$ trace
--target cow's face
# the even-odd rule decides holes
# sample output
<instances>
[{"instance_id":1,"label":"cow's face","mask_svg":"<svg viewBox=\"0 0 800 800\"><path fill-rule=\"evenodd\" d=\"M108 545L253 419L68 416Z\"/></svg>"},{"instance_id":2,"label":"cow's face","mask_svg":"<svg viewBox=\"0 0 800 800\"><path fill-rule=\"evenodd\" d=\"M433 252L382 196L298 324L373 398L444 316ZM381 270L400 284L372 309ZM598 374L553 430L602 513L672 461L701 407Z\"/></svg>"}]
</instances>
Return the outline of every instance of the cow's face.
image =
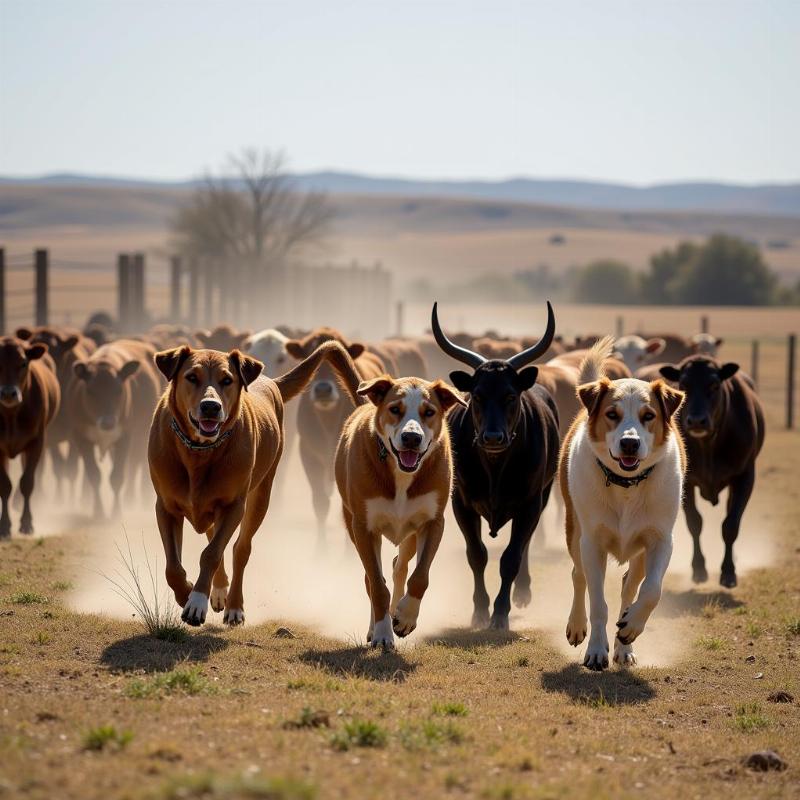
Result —
<instances>
[{"instance_id":1,"label":"cow's face","mask_svg":"<svg viewBox=\"0 0 800 800\"><path fill-rule=\"evenodd\" d=\"M47 352L47 345L40 343L30 344L18 339L9 337L2 340L0 344L0 405L8 409L15 409L21 405L29 384L29 367L31 362L40 358Z\"/></svg>"},{"instance_id":2,"label":"cow's face","mask_svg":"<svg viewBox=\"0 0 800 800\"><path fill-rule=\"evenodd\" d=\"M360 384L358 393L369 398L377 407L375 418L376 431L387 451L391 452L394 463L400 471L407 473L416 472L427 456L431 443L439 437L447 410L456 404L465 405L464 401L452 388L442 381L438 380L431 383L417 378L404 378L395 380L386 375Z\"/></svg>"},{"instance_id":3,"label":"cow's face","mask_svg":"<svg viewBox=\"0 0 800 800\"><path fill-rule=\"evenodd\" d=\"M635 472L654 463L659 459L662 447L666 440L672 418L683 398L683 394L669 387L660 380L649 383L634 379L611 381L604 378L598 381L580 386L577 393L588 414L588 433L592 448L597 458L614 471Z\"/></svg>"},{"instance_id":4,"label":"cow's face","mask_svg":"<svg viewBox=\"0 0 800 800\"><path fill-rule=\"evenodd\" d=\"M194 335L196 339L205 348L224 352L228 352L241 347L251 334L250 330L238 331L226 325L220 325L210 331L198 330Z\"/></svg>"},{"instance_id":5,"label":"cow's face","mask_svg":"<svg viewBox=\"0 0 800 800\"><path fill-rule=\"evenodd\" d=\"M286 348L288 338L277 330L273 330L249 337L243 344L242 351L262 362L270 376L279 376L286 372L293 365L294 360L289 354Z\"/></svg>"},{"instance_id":6,"label":"cow's face","mask_svg":"<svg viewBox=\"0 0 800 800\"><path fill-rule=\"evenodd\" d=\"M632 374L642 367L653 362L658 355L663 352L666 346L666 342L663 338L657 337L646 340L638 335L621 336L615 343L614 356L624 362Z\"/></svg>"},{"instance_id":7,"label":"cow's face","mask_svg":"<svg viewBox=\"0 0 800 800\"><path fill-rule=\"evenodd\" d=\"M499 453L506 449L513 441L522 410L522 393L534 385L539 369L533 366L518 371L504 361L490 360L479 366L473 374L457 371L451 373L450 378L457 389L470 394L469 409L476 434L476 444L488 453Z\"/></svg>"},{"instance_id":8,"label":"cow's face","mask_svg":"<svg viewBox=\"0 0 800 800\"><path fill-rule=\"evenodd\" d=\"M721 421L722 411L722 389L724 382L730 379L740 369L736 363L719 364L709 357L695 356L685 360L678 366L664 366L660 371L665 378L677 384L686 395L686 401L682 414L682 420L687 434L695 438L703 438L714 433Z\"/></svg>"},{"instance_id":9,"label":"cow's face","mask_svg":"<svg viewBox=\"0 0 800 800\"><path fill-rule=\"evenodd\" d=\"M47 345L48 351L59 368L64 364L65 357L74 350L79 341L79 336L74 334L65 334L55 329L44 327L34 329L20 328L16 332L20 339L24 339L32 343L41 343Z\"/></svg>"},{"instance_id":10,"label":"cow's face","mask_svg":"<svg viewBox=\"0 0 800 800\"><path fill-rule=\"evenodd\" d=\"M213 350L193 350L189 345L156 353L156 365L170 382L169 404L179 426L191 438L204 443L214 442L230 422L238 415L241 392L260 375L263 366L260 362L235 350L227 354Z\"/></svg>"},{"instance_id":11,"label":"cow's face","mask_svg":"<svg viewBox=\"0 0 800 800\"><path fill-rule=\"evenodd\" d=\"M75 377L85 384L83 396L84 409L96 428L105 435L118 434L121 428L121 419L125 413L125 409L130 397L128 381L140 368L140 360L129 360L118 369L107 362L95 362L90 361L77 361L73 366Z\"/></svg>"}]
</instances>

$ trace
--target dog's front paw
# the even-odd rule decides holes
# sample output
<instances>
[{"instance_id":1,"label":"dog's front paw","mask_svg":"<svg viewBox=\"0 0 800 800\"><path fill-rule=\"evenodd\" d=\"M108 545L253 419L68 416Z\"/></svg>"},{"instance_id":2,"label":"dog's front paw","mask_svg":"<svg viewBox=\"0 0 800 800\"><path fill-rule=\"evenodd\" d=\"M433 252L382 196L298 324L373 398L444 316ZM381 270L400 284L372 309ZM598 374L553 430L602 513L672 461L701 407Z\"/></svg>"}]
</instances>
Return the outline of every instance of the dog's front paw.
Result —
<instances>
[{"instance_id":1,"label":"dog's front paw","mask_svg":"<svg viewBox=\"0 0 800 800\"><path fill-rule=\"evenodd\" d=\"M587 632L587 619L585 614L581 617L576 617L570 616L566 629L566 638L571 646L576 647L585 640Z\"/></svg>"},{"instance_id":2,"label":"dog's front paw","mask_svg":"<svg viewBox=\"0 0 800 800\"><path fill-rule=\"evenodd\" d=\"M226 600L227 600L228 586L222 587L212 587L210 598L211 607L216 612L224 611Z\"/></svg>"},{"instance_id":3,"label":"dog's front paw","mask_svg":"<svg viewBox=\"0 0 800 800\"><path fill-rule=\"evenodd\" d=\"M608 668L609 664L609 649L607 641L596 639L591 637L583 663L589 669L595 671L602 671Z\"/></svg>"},{"instance_id":4,"label":"dog's front paw","mask_svg":"<svg viewBox=\"0 0 800 800\"><path fill-rule=\"evenodd\" d=\"M408 635L416 628L421 600L407 594L398 602L393 621L393 632L402 638Z\"/></svg>"},{"instance_id":5,"label":"dog's front paw","mask_svg":"<svg viewBox=\"0 0 800 800\"><path fill-rule=\"evenodd\" d=\"M624 644L617 639L615 645L613 657L613 661L621 666L626 667L635 665L637 660L631 644Z\"/></svg>"},{"instance_id":6,"label":"dog's front paw","mask_svg":"<svg viewBox=\"0 0 800 800\"><path fill-rule=\"evenodd\" d=\"M391 616L387 613L383 619L375 623L371 638L371 644L373 648L381 646L384 651L395 649L392 621Z\"/></svg>"},{"instance_id":7,"label":"dog's front paw","mask_svg":"<svg viewBox=\"0 0 800 800\"><path fill-rule=\"evenodd\" d=\"M208 597L204 594L196 591L192 591L183 609L181 619L186 623L193 626L200 626L205 622L208 606Z\"/></svg>"},{"instance_id":8,"label":"dog's front paw","mask_svg":"<svg viewBox=\"0 0 800 800\"><path fill-rule=\"evenodd\" d=\"M635 604L623 612L616 624L618 629L617 637L622 644L627 645L631 644L644 631L646 620L646 616L640 613Z\"/></svg>"},{"instance_id":9,"label":"dog's front paw","mask_svg":"<svg viewBox=\"0 0 800 800\"><path fill-rule=\"evenodd\" d=\"M226 609L223 618L223 623L232 627L244 624L245 618L243 609Z\"/></svg>"}]
</instances>

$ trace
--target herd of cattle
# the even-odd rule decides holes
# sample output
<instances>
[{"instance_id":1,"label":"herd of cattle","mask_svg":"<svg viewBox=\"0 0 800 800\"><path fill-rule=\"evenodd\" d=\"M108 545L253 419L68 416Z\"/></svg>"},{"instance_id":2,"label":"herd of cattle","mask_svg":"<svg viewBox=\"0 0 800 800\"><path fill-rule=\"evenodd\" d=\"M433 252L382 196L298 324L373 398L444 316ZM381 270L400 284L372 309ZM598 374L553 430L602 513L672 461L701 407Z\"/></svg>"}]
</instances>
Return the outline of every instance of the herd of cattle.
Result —
<instances>
[{"instance_id":1,"label":"herd of cattle","mask_svg":"<svg viewBox=\"0 0 800 800\"><path fill-rule=\"evenodd\" d=\"M107 316L92 319L82 331L64 327L20 328L0 341L0 493L2 500L0 539L11 536L9 459L22 455L20 534L33 533L30 499L43 452L49 453L57 498L91 495L96 519L105 517L98 460L110 453L114 514L120 514L123 496L142 497L152 477L161 506L159 524L168 558L168 579L189 623L200 624L206 619L201 594L233 624L244 620L240 578L253 535L267 508L281 453L296 444L310 488L321 543L336 482L342 495L348 531L365 565L371 608L370 637L374 644L392 645L383 618L402 636L417 624L404 610L421 595L376 599L382 574L374 569L374 544L360 539L348 496L371 491L353 486L358 457L396 464L394 486L383 492L393 505L367 504L366 518L400 547L394 578L403 582L409 559L416 552L418 564L431 558L420 535L404 546L407 532L425 521L428 493L401 478L414 472L429 448L444 437L448 463L445 492L466 542L467 558L474 576L473 625L506 629L512 600L520 607L531 602L528 548L557 476L559 448L582 406L579 385L581 364L600 336L583 336L571 341L555 335L555 319L548 303L548 326L543 338L507 338L492 330L477 337L463 332L443 333L434 305L431 334L368 343L352 341L325 326L308 332L280 326L254 333L222 325L200 332L181 325L161 324L138 336L120 336ZM688 338L664 333L621 336L602 367L609 379L664 380L687 397L677 416L688 457L683 507L694 543L693 576L697 583L708 579L700 542L702 519L695 504L695 489L714 505L727 487L727 513L721 529L726 549L719 582L728 588L736 585L733 547L754 482L754 464L764 438L763 413L752 382L736 365L716 359L722 341L705 333ZM219 511L205 509L202 522L185 509L167 513L164 495L184 490L162 487L164 467L158 449L168 441L186 445L168 469L192 471L187 460L223 450L232 416L253 414L254 441L272 449L259 490L265 497L259 511L240 510L253 530L234 547L234 584L229 592L222 555L233 529L213 541L222 524ZM209 538L197 584L189 583L180 564L180 536L164 531L185 518ZM483 577L489 556L480 534L483 519L492 538L511 521L510 541L500 560L501 586L492 610ZM175 409L178 376L192 383L183 421ZM378 408L387 419L355 419L354 404ZM222 477L205 470L202 490L211 496ZM409 376L415 376L396 402L385 399ZM155 408L164 412L164 433L153 434ZM427 585L427 575L416 571L412 581ZM282 404L308 384L297 403ZM215 350L217 362L199 356ZM257 453L249 463L252 472L260 461ZM271 409L263 412L260 391ZM413 394L415 409L405 408Z\"/></svg>"}]
</instances>

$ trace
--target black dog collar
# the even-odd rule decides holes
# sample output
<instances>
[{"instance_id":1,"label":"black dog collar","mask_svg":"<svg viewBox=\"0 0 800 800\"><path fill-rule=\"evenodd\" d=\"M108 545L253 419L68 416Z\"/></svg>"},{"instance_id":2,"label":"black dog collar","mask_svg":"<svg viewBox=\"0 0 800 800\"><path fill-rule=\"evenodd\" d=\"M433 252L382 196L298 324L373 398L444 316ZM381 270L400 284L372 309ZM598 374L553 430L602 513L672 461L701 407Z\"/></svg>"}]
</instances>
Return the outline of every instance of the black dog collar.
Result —
<instances>
[{"instance_id":1,"label":"black dog collar","mask_svg":"<svg viewBox=\"0 0 800 800\"><path fill-rule=\"evenodd\" d=\"M204 451L216 449L228 438L232 435L233 431L230 429L217 438L215 441L207 443L199 443L194 441L183 432L174 417L171 419L171 427L181 442L189 449L193 451Z\"/></svg>"},{"instance_id":2,"label":"black dog collar","mask_svg":"<svg viewBox=\"0 0 800 800\"><path fill-rule=\"evenodd\" d=\"M638 485L649 477L655 467L655 464L651 466L642 472L630 477L622 476L609 469L600 459L595 459L606 479L606 488L612 484L628 489Z\"/></svg>"},{"instance_id":3,"label":"black dog collar","mask_svg":"<svg viewBox=\"0 0 800 800\"><path fill-rule=\"evenodd\" d=\"M381 438L376 434L377 443L378 447L378 456L380 461L383 462L388 458L389 452L385 446Z\"/></svg>"}]
</instances>

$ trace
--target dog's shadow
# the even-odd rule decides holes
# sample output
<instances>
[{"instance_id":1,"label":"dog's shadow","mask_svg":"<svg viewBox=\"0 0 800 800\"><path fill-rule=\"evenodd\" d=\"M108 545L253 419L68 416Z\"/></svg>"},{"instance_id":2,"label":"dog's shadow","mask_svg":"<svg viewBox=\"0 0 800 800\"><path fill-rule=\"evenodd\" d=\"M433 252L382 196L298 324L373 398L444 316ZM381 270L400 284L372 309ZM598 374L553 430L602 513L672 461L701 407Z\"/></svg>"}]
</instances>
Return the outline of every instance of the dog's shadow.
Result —
<instances>
[{"instance_id":1,"label":"dog's shadow","mask_svg":"<svg viewBox=\"0 0 800 800\"><path fill-rule=\"evenodd\" d=\"M543 689L548 692L565 694L573 700L594 707L630 705L645 703L653 699L657 693L651 683L631 670L614 668L602 673L593 672L573 662L557 671L544 672L541 677Z\"/></svg>"},{"instance_id":2,"label":"dog's shadow","mask_svg":"<svg viewBox=\"0 0 800 800\"><path fill-rule=\"evenodd\" d=\"M521 635L514 632L488 629L474 629L466 627L462 628L447 628L433 635L423 638L425 644L456 649L470 650L481 647L492 647L497 648L504 647L524 639Z\"/></svg>"},{"instance_id":3,"label":"dog's shadow","mask_svg":"<svg viewBox=\"0 0 800 800\"><path fill-rule=\"evenodd\" d=\"M715 608L726 611L730 611L744 606L745 602L729 592L721 591L700 591L693 589L678 591L664 589L657 611L658 616L665 618L674 618L688 614L694 616L706 615Z\"/></svg>"},{"instance_id":4,"label":"dog's shadow","mask_svg":"<svg viewBox=\"0 0 800 800\"><path fill-rule=\"evenodd\" d=\"M228 647L230 642L224 638L210 632L194 635L188 634L185 639L175 642L160 640L146 634L141 634L118 640L104 648L99 661L115 671L124 672L142 671L147 672L160 672L167 671L184 662L205 662L211 655Z\"/></svg>"},{"instance_id":5,"label":"dog's shadow","mask_svg":"<svg viewBox=\"0 0 800 800\"><path fill-rule=\"evenodd\" d=\"M416 668L417 664L409 661L398 651L385 651L359 646L324 649L310 649L299 655L299 660L306 664L323 670L333 675L364 678L373 681L403 683Z\"/></svg>"}]
</instances>

